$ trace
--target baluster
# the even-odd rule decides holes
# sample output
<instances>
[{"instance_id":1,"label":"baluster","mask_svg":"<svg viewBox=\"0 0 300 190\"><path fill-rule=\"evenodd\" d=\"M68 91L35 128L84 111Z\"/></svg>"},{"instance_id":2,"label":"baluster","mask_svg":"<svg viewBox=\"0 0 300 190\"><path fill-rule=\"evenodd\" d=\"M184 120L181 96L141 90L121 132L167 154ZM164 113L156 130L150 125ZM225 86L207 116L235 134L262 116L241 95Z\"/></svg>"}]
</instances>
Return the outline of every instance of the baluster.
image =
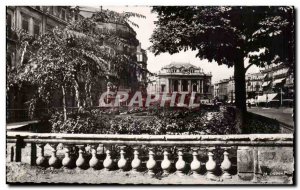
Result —
<instances>
[{"instance_id":1,"label":"baluster","mask_svg":"<svg viewBox=\"0 0 300 190\"><path fill-rule=\"evenodd\" d=\"M182 148L178 148L178 162L177 160L175 167L176 165L177 173L179 176L183 176L184 174L184 170L186 166L186 164L184 160L183 159L183 151L182 153L183 149Z\"/></svg>"},{"instance_id":2,"label":"baluster","mask_svg":"<svg viewBox=\"0 0 300 190\"><path fill-rule=\"evenodd\" d=\"M38 166L42 166L45 162L44 152L44 148L45 144L37 144L37 147L39 147L40 152L37 159L36 158L36 163Z\"/></svg>"},{"instance_id":3,"label":"baluster","mask_svg":"<svg viewBox=\"0 0 300 190\"><path fill-rule=\"evenodd\" d=\"M161 163L161 168L162 168L165 175L168 175L171 167L171 161L169 159L169 155L168 157L169 153L169 149L167 148L165 148L164 151L164 158L162 162Z\"/></svg>"},{"instance_id":4,"label":"baluster","mask_svg":"<svg viewBox=\"0 0 300 190\"><path fill-rule=\"evenodd\" d=\"M134 151L133 155L134 153L134 158L131 163L131 164L133 171L137 172L141 164L141 161L138 156L139 155L138 148L139 147L134 147L134 149L133 147Z\"/></svg>"},{"instance_id":5,"label":"baluster","mask_svg":"<svg viewBox=\"0 0 300 190\"><path fill-rule=\"evenodd\" d=\"M65 151L65 156L63 160L62 161L62 165L67 168L71 166L71 160L72 162L70 155L70 147L71 146L67 145L64 147Z\"/></svg>"},{"instance_id":6,"label":"baluster","mask_svg":"<svg viewBox=\"0 0 300 190\"><path fill-rule=\"evenodd\" d=\"M106 157L104 161L103 160L103 165L105 169L106 171L107 169L107 171L111 169L113 164L113 160L111 158L111 152L112 151L108 150L106 152Z\"/></svg>"},{"instance_id":7,"label":"baluster","mask_svg":"<svg viewBox=\"0 0 300 190\"><path fill-rule=\"evenodd\" d=\"M124 156L125 153L124 148L125 150L125 146L120 146L120 158L118 162L118 167L123 170L126 169L127 160L126 160Z\"/></svg>"},{"instance_id":8,"label":"baluster","mask_svg":"<svg viewBox=\"0 0 300 190\"><path fill-rule=\"evenodd\" d=\"M52 149L52 153L50 158L48 162L50 167L56 167L58 163L58 158L56 156L57 148L57 144L50 144L50 145Z\"/></svg>"},{"instance_id":9,"label":"baluster","mask_svg":"<svg viewBox=\"0 0 300 190\"><path fill-rule=\"evenodd\" d=\"M91 145L91 152L92 156L89 162L90 167L94 169L96 169L96 167L97 167L99 163L99 159L97 157L97 145Z\"/></svg>"},{"instance_id":10,"label":"baluster","mask_svg":"<svg viewBox=\"0 0 300 190\"><path fill-rule=\"evenodd\" d=\"M215 171L216 167L216 163L213 158L214 153L213 155L212 151L215 149L213 148L209 148L208 151L208 160L205 165L206 167L207 172L207 176L206 176L208 179L215 180L217 179L213 172Z\"/></svg>"},{"instance_id":11,"label":"baluster","mask_svg":"<svg viewBox=\"0 0 300 190\"><path fill-rule=\"evenodd\" d=\"M228 147L224 147L224 154L223 152L224 157L223 162L221 164L221 168L223 171L223 173L222 178L227 179L231 179L232 177L230 173L229 172L230 169L232 164L231 165L231 161L230 161L228 156L229 154L227 150L230 148Z\"/></svg>"},{"instance_id":12,"label":"baluster","mask_svg":"<svg viewBox=\"0 0 300 190\"><path fill-rule=\"evenodd\" d=\"M78 148L79 148L78 153L78 157L76 161L76 165L77 167L82 169L84 165L85 161L85 160L83 156L84 151L84 147L83 145L79 145Z\"/></svg>"},{"instance_id":13,"label":"baluster","mask_svg":"<svg viewBox=\"0 0 300 190\"><path fill-rule=\"evenodd\" d=\"M194 177L198 177L200 176L199 172L200 174L201 163L198 159L197 157L198 155L198 148L194 147L196 148L192 148L193 152L192 154L193 156L193 161L192 161L190 166L192 171L193 171L193 175Z\"/></svg>"},{"instance_id":14,"label":"baluster","mask_svg":"<svg viewBox=\"0 0 300 190\"><path fill-rule=\"evenodd\" d=\"M155 175L154 170L156 165L156 161L154 159L154 155L155 153L153 152L153 148L149 148L149 159L146 164L147 170L148 168L148 173L150 176L154 176Z\"/></svg>"}]
</instances>

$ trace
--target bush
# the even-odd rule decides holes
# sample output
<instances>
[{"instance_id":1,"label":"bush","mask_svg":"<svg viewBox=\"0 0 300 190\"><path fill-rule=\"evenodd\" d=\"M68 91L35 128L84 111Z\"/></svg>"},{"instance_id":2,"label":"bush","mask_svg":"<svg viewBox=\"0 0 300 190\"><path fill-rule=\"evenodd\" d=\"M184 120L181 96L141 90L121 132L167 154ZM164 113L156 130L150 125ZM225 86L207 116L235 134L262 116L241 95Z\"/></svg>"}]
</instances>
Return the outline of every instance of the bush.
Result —
<instances>
[{"instance_id":1,"label":"bush","mask_svg":"<svg viewBox=\"0 0 300 190\"><path fill-rule=\"evenodd\" d=\"M73 113L69 114L68 113L68 118L65 122L63 119L63 113L58 111L52 115L51 119L49 120L52 126L52 128L51 132L56 133L83 133L87 134L92 133L98 134L99 133L105 133L107 125L109 121L109 117L106 115L101 112L103 111L97 110L79 110Z\"/></svg>"},{"instance_id":2,"label":"bush","mask_svg":"<svg viewBox=\"0 0 300 190\"><path fill-rule=\"evenodd\" d=\"M163 110L154 109L146 114L137 114L139 112L130 110L131 114L116 116L107 110L106 112L95 109L93 110L80 110L74 113L68 115L68 119L64 122L62 112L57 112L51 116L50 122L52 125L52 133L82 133L105 134L152 134L156 135L169 134L234 134L236 133L234 125L234 114L226 110L224 110L217 112L209 112L201 110L193 110L183 109L175 110L171 109ZM145 110L139 110L140 112Z\"/></svg>"}]
</instances>

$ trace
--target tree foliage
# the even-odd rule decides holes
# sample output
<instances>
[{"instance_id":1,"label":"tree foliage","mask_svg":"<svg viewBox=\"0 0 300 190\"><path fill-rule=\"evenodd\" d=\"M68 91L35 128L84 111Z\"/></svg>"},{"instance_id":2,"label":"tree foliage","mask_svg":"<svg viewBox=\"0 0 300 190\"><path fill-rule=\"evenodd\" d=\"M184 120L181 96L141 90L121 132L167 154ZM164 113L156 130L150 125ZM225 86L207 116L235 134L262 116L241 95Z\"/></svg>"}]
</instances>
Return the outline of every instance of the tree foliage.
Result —
<instances>
[{"instance_id":1,"label":"tree foliage","mask_svg":"<svg viewBox=\"0 0 300 190\"><path fill-rule=\"evenodd\" d=\"M198 51L196 56L202 59L207 59L210 61L215 61L219 64L225 64L230 67L234 65L235 60L238 56L251 58L249 62L254 63L259 66L264 66L265 63L269 64L277 54L281 61L292 63L294 60L294 7L248 7L153 7L153 12L158 13L158 20L156 24L157 27L154 32L151 39L153 51L156 55L163 52L176 53L182 50L186 50L190 49ZM249 55L250 52L257 52L266 47L266 52L259 55Z\"/></svg>"},{"instance_id":2,"label":"tree foliage","mask_svg":"<svg viewBox=\"0 0 300 190\"><path fill-rule=\"evenodd\" d=\"M212 61L216 61L219 65L224 64L230 67L234 67L234 72L235 88L240 90L235 90L236 104L237 109L244 113L246 112L245 74L248 68L252 65L256 65L262 67L267 64L283 62L293 69L295 62L295 25L294 21L295 15L293 7L276 7L258 6L254 7L248 6L243 7L215 6L198 7L192 6L178 7L153 7L153 12L157 13L158 17L155 29L150 40L153 44L150 49L157 55L161 53L167 52L171 54L189 50L197 51L196 57ZM243 61L247 58L249 58L250 65L246 66ZM239 119L243 119L243 113Z\"/></svg>"},{"instance_id":3,"label":"tree foliage","mask_svg":"<svg viewBox=\"0 0 300 190\"><path fill-rule=\"evenodd\" d=\"M118 51L116 47L126 47L135 46L138 42L134 35L125 35L116 29L111 29L99 27L99 24L109 22L114 18L118 20L127 19L131 16L136 16L131 14L118 16L120 14L110 11L100 13L96 13L92 18L87 18L71 23L64 29L58 28L41 35L34 38L23 38L28 34L19 35L17 39L20 47L24 49L26 45L28 50L35 50L25 52L29 58L28 63L18 63L16 68L11 68L8 73L8 87L16 84L21 86L24 82L29 83L37 88L36 97L43 99L46 103L50 103L58 91L62 93L64 113L66 105L66 97L74 92L76 101L78 107L85 106L92 106L92 87L97 89L97 82L113 78L112 80L118 81L122 77L121 73L129 74L128 66L136 64L135 55L129 52L123 51ZM99 16L106 15L105 19Z\"/></svg>"}]
</instances>

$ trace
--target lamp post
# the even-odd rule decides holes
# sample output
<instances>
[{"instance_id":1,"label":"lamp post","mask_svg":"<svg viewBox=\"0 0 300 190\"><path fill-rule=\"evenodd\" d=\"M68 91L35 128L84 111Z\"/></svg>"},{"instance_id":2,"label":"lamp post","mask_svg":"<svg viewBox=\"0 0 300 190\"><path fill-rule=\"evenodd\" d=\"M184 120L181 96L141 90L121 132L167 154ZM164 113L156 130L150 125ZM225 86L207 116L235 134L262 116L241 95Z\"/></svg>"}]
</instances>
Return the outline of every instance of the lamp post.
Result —
<instances>
[{"instance_id":1,"label":"lamp post","mask_svg":"<svg viewBox=\"0 0 300 190\"><path fill-rule=\"evenodd\" d=\"M281 107L283 102L282 100L282 96L283 92L282 91L282 87L279 89L281 90L280 95L281 93Z\"/></svg>"}]
</instances>

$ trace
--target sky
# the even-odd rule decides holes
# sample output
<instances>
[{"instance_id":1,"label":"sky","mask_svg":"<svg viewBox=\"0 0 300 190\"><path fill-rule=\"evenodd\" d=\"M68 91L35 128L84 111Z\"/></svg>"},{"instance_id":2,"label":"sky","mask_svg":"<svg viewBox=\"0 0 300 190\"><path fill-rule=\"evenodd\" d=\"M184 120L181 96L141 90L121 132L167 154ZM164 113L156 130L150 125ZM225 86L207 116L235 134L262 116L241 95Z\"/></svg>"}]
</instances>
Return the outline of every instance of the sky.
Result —
<instances>
[{"instance_id":1,"label":"sky","mask_svg":"<svg viewBox=\"0 0 300 190\"><path fill-rule=\"evenodd\" d=\"M212 82L214 83L222 79L226 79L233 75L233 68L229 68L225 65L219 65L215 62L208 62L208 60L201 60L195 57L196 53L195 51L190 51L182 52L175 54L171 55L167 53L161 54L156 56L147 49L151 46L150 38L155 28L154 22L157 18L155 13L151 13L151 7L147 6L103 6L103 9L107 9L112 10L118 12L133 12L141 14L147 17L145 19L133 17L129 19L139 25L139 28L132 26L134 30L135 30L137 34L137 38L141 43L143 49L147 50L147 54L148 58L147 67L150 72L156 72L160 70L164 66L173 62L187 62L199 67L200 67L207 73L212 72ZM252 66L247 73L259 72L259 70L256 66Z\"/></svg>"}]
</instances>

